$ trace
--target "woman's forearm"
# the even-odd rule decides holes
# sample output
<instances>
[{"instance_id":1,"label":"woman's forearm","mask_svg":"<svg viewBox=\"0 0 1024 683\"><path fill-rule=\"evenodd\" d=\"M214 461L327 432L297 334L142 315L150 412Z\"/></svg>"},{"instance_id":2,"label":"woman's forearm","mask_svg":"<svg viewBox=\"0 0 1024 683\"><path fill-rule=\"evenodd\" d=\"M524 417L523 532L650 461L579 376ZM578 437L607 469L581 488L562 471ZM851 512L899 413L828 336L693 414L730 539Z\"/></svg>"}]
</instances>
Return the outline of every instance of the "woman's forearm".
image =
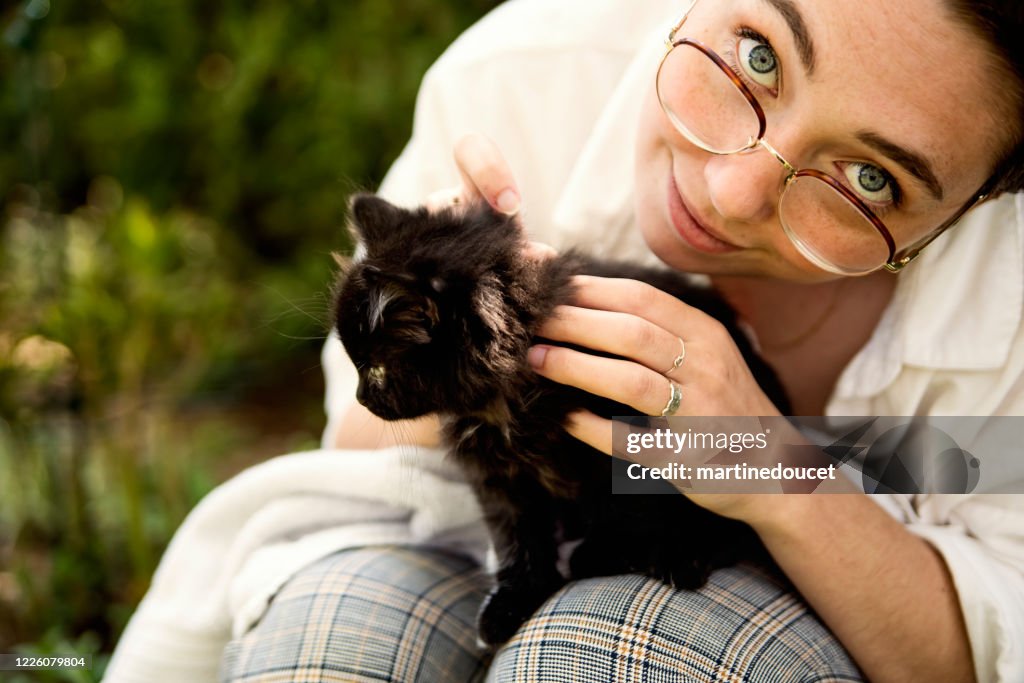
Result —
<instances>
[{"instance_id":1,"label":"woman's forearm","mask_svg":"<svg viewBox=\"0 0 1024 683\"><path fill-rule=\"evenodd\" d=\"M914 535L863 494L776 495L773 514L755 527L778 564L822 619L846 647L870 680L876 683L922 681L975 681L970 647L955 588L944 561L929 543Z\"/></svg>"}]
</instances>

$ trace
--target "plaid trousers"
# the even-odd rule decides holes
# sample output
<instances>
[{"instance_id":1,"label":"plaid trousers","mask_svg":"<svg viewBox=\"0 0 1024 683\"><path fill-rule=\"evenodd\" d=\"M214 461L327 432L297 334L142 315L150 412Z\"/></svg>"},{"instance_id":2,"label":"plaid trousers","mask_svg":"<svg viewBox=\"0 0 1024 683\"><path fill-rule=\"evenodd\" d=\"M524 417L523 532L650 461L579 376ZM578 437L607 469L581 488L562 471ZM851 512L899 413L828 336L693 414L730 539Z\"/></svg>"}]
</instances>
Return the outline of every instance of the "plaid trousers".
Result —
<instances>
[{"instance_id":1,"label":"plaid trousers","mask_svg":"<svg viewBox=\"0 0 1024 683\"><path fill-rule=\"evenodd\" d=\"M700 591L678 591L641 574L603 577L572 582L550 598L504 647L489 656L476 645L475 619L481 602L491 581L472 560L434 548L381 546L346 550L328 557L298 573L281 590L258 625L226 648L221 664L222 680L246 683L280 683L285 681L366 683L527 682L575 683L616 681L730 683L862 681L860 673L842 646L781 577L747 566L718 570Z\"/></svg>"}]
</instances>

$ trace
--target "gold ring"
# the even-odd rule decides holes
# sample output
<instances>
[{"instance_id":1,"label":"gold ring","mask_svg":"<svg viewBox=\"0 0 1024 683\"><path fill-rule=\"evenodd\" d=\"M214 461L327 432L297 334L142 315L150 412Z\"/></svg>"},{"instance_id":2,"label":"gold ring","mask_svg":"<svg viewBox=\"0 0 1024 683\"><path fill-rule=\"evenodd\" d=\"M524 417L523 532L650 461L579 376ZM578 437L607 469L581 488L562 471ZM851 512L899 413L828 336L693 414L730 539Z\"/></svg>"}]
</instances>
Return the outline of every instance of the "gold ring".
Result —
<instances>
[{"instance_id":1,"label":"gold ring","mask_svg":"<svg viewBox=\"0 0 1024 683\"><path fill-rule=\"evenodd\" d=\"M681 405L682 394L681 390L677 384L671 380L668 380L670 385L670 397L665 407L661 413L662 418L674 415Z\"/></svg>"},{"instance_id":2,"label":"gold ring","mask_svg":"<svg viewBox=\"0 0 1024 683\"><path fill-rule=\"evenodd\" d=\"M677 338L680 344L680 353L673 359L672 366L662 374L667 375L680 367L685 359L686 355L686 351L685 344L681 338Z\"/></svg>"}]
</instances>

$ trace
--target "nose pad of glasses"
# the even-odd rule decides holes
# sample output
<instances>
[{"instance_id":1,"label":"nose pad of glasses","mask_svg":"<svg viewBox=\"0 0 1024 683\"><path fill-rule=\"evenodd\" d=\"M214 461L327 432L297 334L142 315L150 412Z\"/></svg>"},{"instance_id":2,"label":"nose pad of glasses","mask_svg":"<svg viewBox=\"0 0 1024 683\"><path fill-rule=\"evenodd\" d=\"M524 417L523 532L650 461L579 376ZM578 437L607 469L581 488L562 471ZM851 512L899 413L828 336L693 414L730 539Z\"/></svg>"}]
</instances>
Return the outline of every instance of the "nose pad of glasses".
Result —
<instances>
[{"instance_id":1,"label":"nose pad of glasses","mask_svg":"<svg viewBox=\"0 0 1024 683\"><path fill-rule=\"evenodd\" d=\"M757 141L757 145L765 149L785 168L787 180L797 172L795 167L790 164L772 145L762 138Z\"/></svg>"}]
</instances>

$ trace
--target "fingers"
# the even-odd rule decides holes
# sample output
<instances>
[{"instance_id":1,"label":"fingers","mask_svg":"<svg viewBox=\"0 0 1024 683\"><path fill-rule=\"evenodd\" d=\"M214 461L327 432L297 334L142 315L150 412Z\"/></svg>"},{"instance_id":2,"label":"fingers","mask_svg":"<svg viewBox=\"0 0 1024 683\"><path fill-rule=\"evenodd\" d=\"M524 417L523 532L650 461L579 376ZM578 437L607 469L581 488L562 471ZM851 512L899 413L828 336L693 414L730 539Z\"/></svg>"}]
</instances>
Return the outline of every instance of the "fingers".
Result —
<instances>
[{"instance_id":1,"label":"fingers","mask_svg":"<svg viewBox=\"0 0 1024 683\"><path fill-rule=\"evenodd\" d=\"M574 304L584 308L627 313L644 319L664 329L681 331L700 330L702 337L721 332L719 323L703 311L688 305L651 285L635 280L579 275L574 278L574 283L578 286ZM677 335L686 340L691 336L684 332Z\"/></svg>"},{"instance_id":2,"label":"fingers","mask_svg":"<svg viewBox=\"0 0 1024 683\"><path fill-rule=\"evenodd\" d=\"M611 421L600 417L588 411L582 410L570 414L566 424L566 429L571 435L598 450L608 455L613 455L613 425Z\"/></svg>"},{"instance_id":3,"label":"fingers","mask_svg":"<svg viewBox=\"0 0 1024 683\"><path fill-rule=\"evenodd\" d=\"M539 336L567 346L540 345L549 351L530 351L530 358L536 372L552 380L625 404L646 415L660 415L667 409L670 415L775 415L778 411L758 384L739 348L724 325L710 315L644 283L623 279L577 276L574 281L579 286L572 306L559 306L538 332ZM678 406L671 388L673 383L683 391Z\"/></svg>"},{"instance_id":4,"label":"fingers","mask_svg":"<svg viewBox=\"0 0 1024 683\"><path fill-rule=\"evenodd\" d=\"M537 261L542 261L557 256L558 252L554 248L547 244L539 242L528 242L523 250L523 254L529 259Z\"/></svg>"},{"instance_id":5,"label":"fingers","mask_svg":"<svg viewBox=\"0 0 1024 683\"><path fill-rule=\"evenodd\" d=\"M478 133L472 133L461 138L455 145L454 154L455 161L463 182L463 191L467 200L482 198L498 211L510 215L517 214L520 204L520 196L511 170L496 144L488 138Z\"/></svg>"},{"instance_id":6,"label":"fingers","mask_svg":"<svg viewBox=\"0 0 1024 683\"><path fill-rule=\"evenodd\" d=\"M680 353L682 346L678 337L645 319L631 314L614 311L602 311L574 306L560 306L555 309L554 314L539 330L539 335L550 340L584 344L588 348L632 359L654 371L664 373L672 369L673 361ZM581 339L581 331L586 331L586 340Z\"/></svg>"},{"instance_id":7,"label":"fingers","mask_svg":"<svg viewBox=\"0 0 1024 683\"><path fill-rule=\"evenodd\" d=\"M494 209L507 215L515 215L520 209L520 195L511 170L496 144L484 135L473 132L457 140L453 153L455 162L461 178L461 184L457 187L442 189L429 194L424 205L432 211L482 200L491 205ZM537 253L538 258L544 255Z\"/></svg>"},{"instance_id":8,"label":"fingers","mask_svg":"<svg viewBox=\"0 0 1024 683\"><path fill-rule=\"evenodd\" d=\"M428 195L424 204L431 212L436 212L442 209L466 203L468 199L465 195L463 187L455 187L438 190Z\"/></svg>"},{"instance_id":9,"label":"fingers","mask_svg":"<svg viewBox=\"0 0 1024 683\"><path fill-rule=\"evenodd\" d=\"M593 394L602 396L631 407L641 414L650 415L662 415L674 397L674 391L679 391L679 385L657 372L639 366L632 361L600 357L567 348L542 344L532 347L529 352L528 358L535 371L556 382L573 386ZM676 401L673 416L680 409Z\"/></svg>"}]
</instances>

